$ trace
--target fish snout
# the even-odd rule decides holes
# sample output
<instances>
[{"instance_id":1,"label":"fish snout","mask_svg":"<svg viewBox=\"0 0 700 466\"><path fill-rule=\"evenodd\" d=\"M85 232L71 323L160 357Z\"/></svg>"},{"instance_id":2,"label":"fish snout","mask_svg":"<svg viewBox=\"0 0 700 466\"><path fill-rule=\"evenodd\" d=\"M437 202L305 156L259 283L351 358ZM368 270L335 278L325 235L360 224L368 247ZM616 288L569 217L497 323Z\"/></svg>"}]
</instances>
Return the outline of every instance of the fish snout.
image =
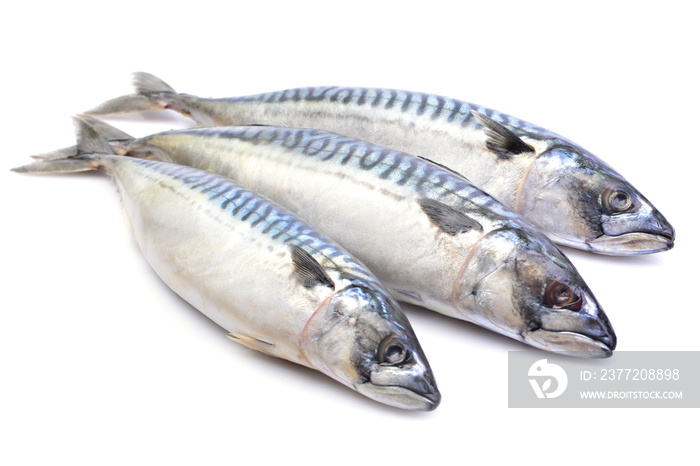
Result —
<instances>
[{"instance_id":1,"label":"fish snout","mask_svg":"<svg viewBox=\"0 0 700 466\"><path fill-rule=\"evenodd\" d=\"M358 386L358 390L371 398L378 399L386 404L405 409L414 410L432 411L440 404L441 396L432 371L429 366L420 359L418 354L414 353L412 361L404 366L386 366L379 364L374 366L369 377L369 382Z\"/></svg>"},{"instance_id":2,"label":"fish snout","mask_svg":"<svg viewBox=\"0 0 700 466\"><path fill-rule=\"evenodd\" d=\"M525 342L545 350L582 358L606 358L611 356L617 344L617 337L607 317L601 309L597 307L584 314L571 312L562 314L558 311L544 313L539 327L524 333L523 338ZM590 303L585 307L591 307Z\"/></svg>"},{"instance_id":3,"label":"fish snout","mask_svg":"<svg viewBox=\"0 0 700 466\"><path fill-rule=\"evenodd\" d=\"M588 246L592 251L603 254L616 255L627 255L648 254L666 251L673 248L675 240L675 230L664 216L649 203L644 202L642 206L634 213L606 217L602 219L603 234L597 238L588 241Z\"/></svg>"}]
</instances>

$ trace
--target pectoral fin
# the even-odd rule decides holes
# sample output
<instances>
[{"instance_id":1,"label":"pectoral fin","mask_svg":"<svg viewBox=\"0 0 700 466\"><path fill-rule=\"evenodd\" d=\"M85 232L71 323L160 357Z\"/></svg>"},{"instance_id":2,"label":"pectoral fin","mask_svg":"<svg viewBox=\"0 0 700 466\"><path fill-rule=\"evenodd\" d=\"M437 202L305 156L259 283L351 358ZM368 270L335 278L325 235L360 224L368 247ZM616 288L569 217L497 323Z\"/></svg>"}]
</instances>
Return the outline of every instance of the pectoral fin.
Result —
<instances>
[{"instance_id":1,"label":"pectoral fin","mask_svg":"<svg viewBox=\"0 0 700 466\"><path fill-rule=\"evenodd\" d=\"M418 201L420 206L423 211L434 225L444 232L452 236L474 230L480 231L484 230L481 224L461 211L453 207L436 200L426 198Z\"/></svg>"},{"instance_id":2,"label":"pectoral fin","mask_svg":"<svg viewBox=\"0 0 700 466\"><path fill-rule=\"evenodd\" d=\"M418 155L415 156L415 157L437 166L446 171L459 178L462 178L466 180L466 178L463 174L459 173L447 166L439 163L426 157Z\"/></svg>"},{"instance_id":3,"label":"pectoral fin","mask_svg":"<svg viewBox=\"0 0 700 466\"><path fill-rule=\"evenodd\" d=\"M306 251L299 246L291 244L290 249L292 259L294 275L299 282L306 288L312 288L319 285L328 287L334 290L335 286L332 280L321 265Z\"/></svg>"},{"instance_id":4,"label":"pectoral fin","mask_svg":"<svg viewBox=\"0 0 700 466\"><path fill-rule=\"evenodd\" d=\"M527 152L535 152L534 148L526 143L515 134L504 126L484 115L473 110L472 113L479 123L484 127L487 138L486 143L487 148L496 154L498 158L506 160L516 155Z\"/></svg>"}]
</instances>

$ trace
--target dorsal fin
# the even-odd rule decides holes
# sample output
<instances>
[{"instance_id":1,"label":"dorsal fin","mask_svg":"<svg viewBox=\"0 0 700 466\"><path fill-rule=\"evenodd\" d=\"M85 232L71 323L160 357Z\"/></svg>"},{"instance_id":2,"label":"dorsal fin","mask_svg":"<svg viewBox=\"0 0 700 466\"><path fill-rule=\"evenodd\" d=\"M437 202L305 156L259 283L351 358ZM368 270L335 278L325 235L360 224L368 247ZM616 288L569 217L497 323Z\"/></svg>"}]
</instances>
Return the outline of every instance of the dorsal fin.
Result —
<instances>
[{"instance_id":1,"label":"dorsal fin","mask_svg":"<svg viewBox=\"0 0 700 466\"><path fill-rule=\"evenodd\" d=\"M488 149L495 153L501 159L509 159L514 155L520 154L526 152L535 152L534 148L526 143L510 130L483 114L473 111L472 113L479 123L484 126L487 139L486 144Z\"/></svg>"},{"instance_id":2,"label":"dorsal fin","mask_svg":"<svg viewBox=\"0 0 700 466\"><path fill-rule=\"evenodd\" d=\"M480 223L455 208L436 200L424 198L418 201L424 213L429 217L430 221L442 231L452 236L462 233L474 230L483 231L483 228Z\"/></svg>"},{"instance_id":3,"label":"dorsal fin","mask_svg":"<svg viewBox=\"0 0 700 466\"><path fill-rule=\"evenodd\" d=\"M290 244L290 249L292 256L293 268L295 277L299 280L302 285L307 288L312 288L319 285L326 286L332 289L336 288L333 282L323 268L310 254L300 247L296 245Z\"/></svg>"}]
</instances>

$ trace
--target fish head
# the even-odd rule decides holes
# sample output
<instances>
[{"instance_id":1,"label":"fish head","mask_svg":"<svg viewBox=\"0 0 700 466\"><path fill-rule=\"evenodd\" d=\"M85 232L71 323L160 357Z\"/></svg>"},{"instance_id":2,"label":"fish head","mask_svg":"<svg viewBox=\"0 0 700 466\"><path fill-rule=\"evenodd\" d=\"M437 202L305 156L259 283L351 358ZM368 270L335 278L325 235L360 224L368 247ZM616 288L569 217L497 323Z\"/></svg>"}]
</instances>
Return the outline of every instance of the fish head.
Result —
<instances>
[{"instance_id":1,"label":"fish head","mask_svg":"<svg viewBox=\"0 0 700 466\"><path fill-rule=\"evenodd\" d=\"M412 410L434 410L438 405L441 399L432 371L411 327L397 302L387 294L355 282L328 297L310 319L303 332L301 346L304 355L313 367L370 398L395 407Z\"/></svg>"},{"instance_id":2,"label":"fish head","mask_svg":"<svg viewBox=\"0 0 700 466\"><path fill-rule=\"evenodd\" d=\"M537 156L530 166L520 189L515 209L558 243L603 254L614 255L644 254L665 251L674 247L675 230L659 211L634 187L605 163L583 149L573 144L554 144Z\"/></svg>"},{"instance_id":3,"label":"fish head","mask_svg":"<svg viewBox=\"0 0 700 466\"><path fill-rule=\"evenodd\" d=\"M486 234L472 250L455 283L454 296L459 308L475 316L472 320L485 327L545 350L573 356L595 358L609 357L616 346L616 336L603 310L572 264L550 241L538 233L516 228L501 228Z\"/></svg>"}]
</instances>

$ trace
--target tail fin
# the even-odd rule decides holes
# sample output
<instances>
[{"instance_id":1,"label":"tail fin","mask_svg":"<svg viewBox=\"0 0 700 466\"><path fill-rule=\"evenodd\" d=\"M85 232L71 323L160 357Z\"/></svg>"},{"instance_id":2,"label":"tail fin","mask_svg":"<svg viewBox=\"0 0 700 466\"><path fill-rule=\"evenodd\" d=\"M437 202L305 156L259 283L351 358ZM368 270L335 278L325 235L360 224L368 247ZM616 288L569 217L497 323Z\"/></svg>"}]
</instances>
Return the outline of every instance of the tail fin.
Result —
<instances>
[{"instance_id":1,"label":"tail fin","mask_svg":"<svg viewBox=\"0 0 700 466\"><path fill-rule=\"evenodd\" d=\"M123 141L130 141L134 139L134 137L94 117L87 115L77 115L76 119L80 120L97 132L102 139L110 143L112 147L112 142Z\"/></svg>"},{"instance_id":2,"label":"tail fin","mask_svg":"<svg viewBox=\"0 0 700 466\"><path fill-rule=\"evenodd\" d=\"M121 143L125 141L127 142L135 139L128 134L102 121L87 115L78 115L75 118L85 123L97 132L101 138L107 141L112 149L121 147ZM45 153L30 156L38 160L52 160L71 157L78 154L78 146L68 147Z\"/></svg>"},{"instance_id":3,"label":"tail fin","mask_svg":"<svg viewBox=\"0 0 700 466\"><path fill-rule=\"evenodd\" d=\"M165 82L151 74L142 72L138 72L133 74L133 85L137 94L131 94L119 97L109 100L85 113L89 115L103 115L146 111L163 110L167 108L178 109L173 107L172 99L177 95L175 90Z\"/></svg>"},{"instance_id":4,"label":"tail fin","mask_svg":"<svg viewBox=\"0 0 700 466\"><path fill-rule=\"evenodd\" d=\"M176 91L169 85L159 78L151 74L144 72L137 72L133 74L133 85L138 94L145 95L153 93L159 93L163 92L176 93Z\"/></svg>"},{"instance_id":5,"label":"tail fin","mask_svg":"<svg viewBox=\"0 0 700 466\"><path fill-rule=\"evenodd\" d=\"M48 158L23 166L11 169L20 173L41 174L73 173L100 169L102 165L101 159L114 154L111 147L95 128L85 121L78 118L73 118L76 130L77 145L73 148L63 149L52 154L55 154L73 149L72 154L61 157Z\"/></svg>"}]
</instances>

